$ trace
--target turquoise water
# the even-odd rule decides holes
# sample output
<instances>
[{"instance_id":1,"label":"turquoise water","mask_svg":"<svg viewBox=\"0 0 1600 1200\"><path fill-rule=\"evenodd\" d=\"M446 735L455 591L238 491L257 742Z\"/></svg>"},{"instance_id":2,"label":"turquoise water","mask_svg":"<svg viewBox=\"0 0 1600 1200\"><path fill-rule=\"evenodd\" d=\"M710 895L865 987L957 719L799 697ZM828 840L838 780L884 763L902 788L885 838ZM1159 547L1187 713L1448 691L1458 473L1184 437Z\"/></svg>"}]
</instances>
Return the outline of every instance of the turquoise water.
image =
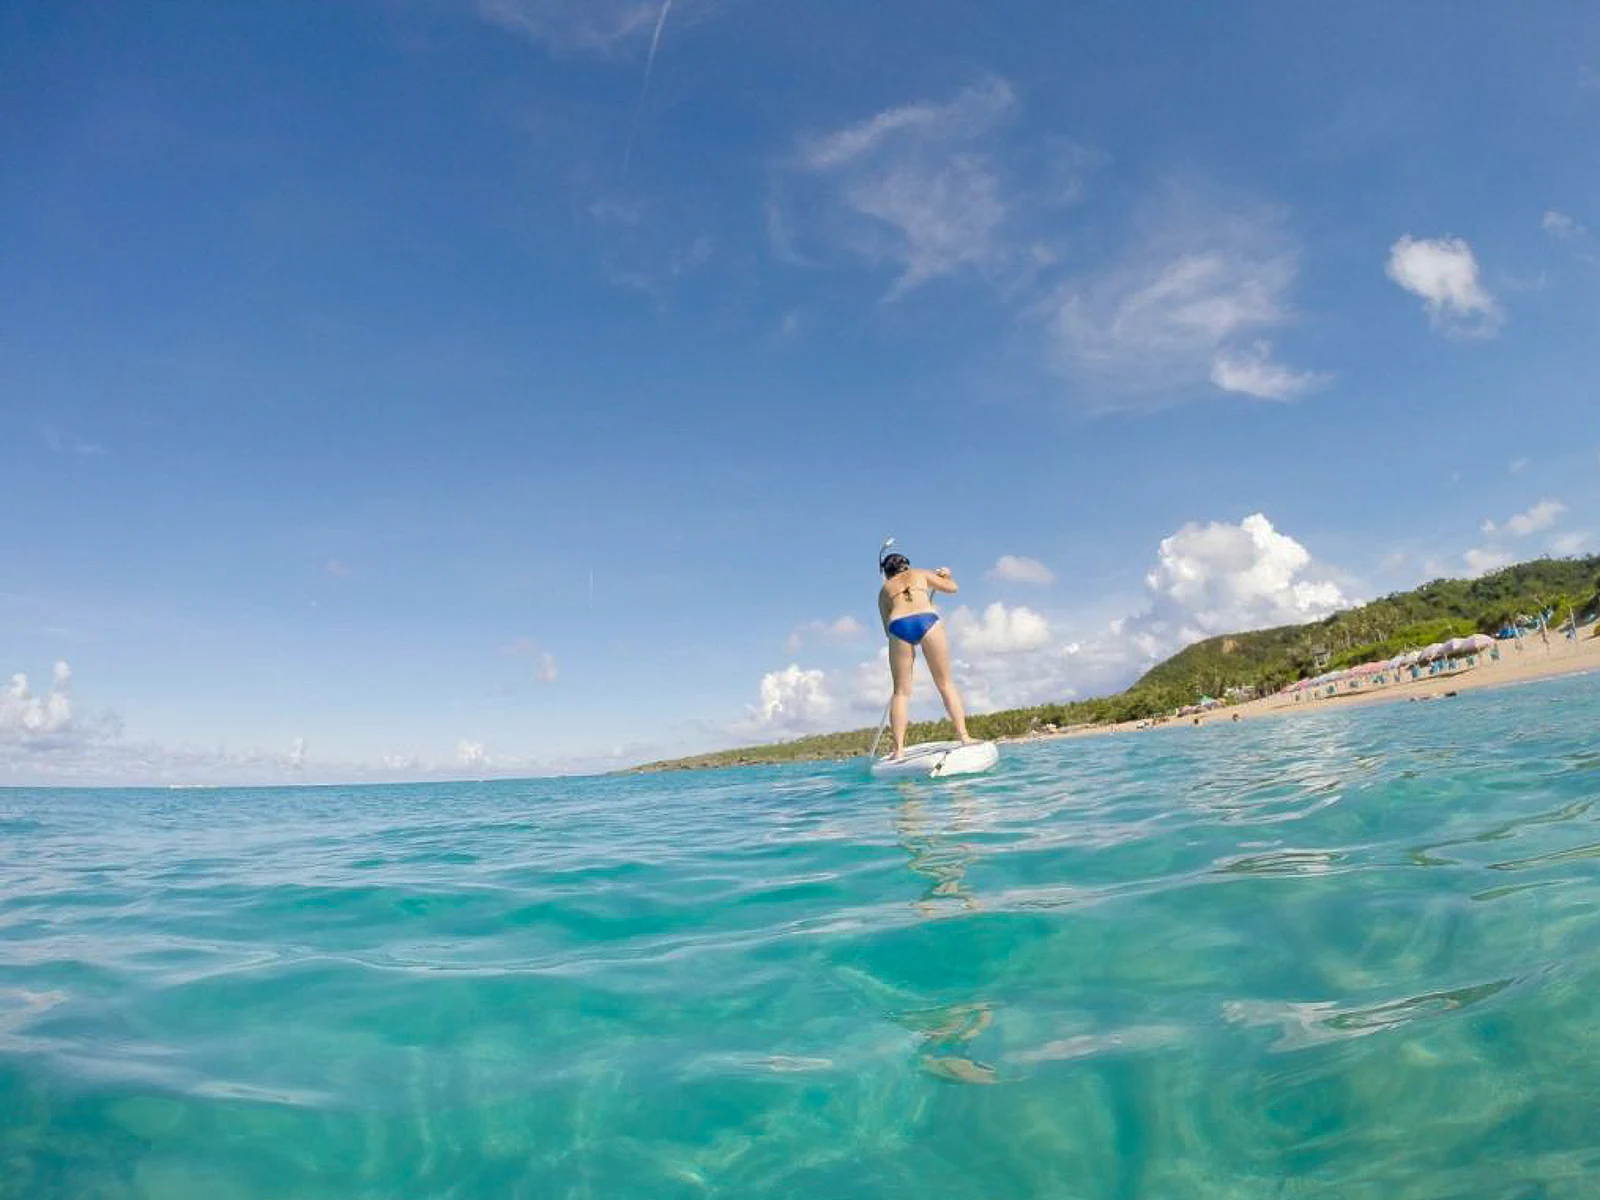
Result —
<instances>
[{"instance_id":1,"label":"turquoise water","mask_svg":"<svg viewBox=\"0 0 1600 1200\"><path fill-rule=\"evenodd\" d=\"M869 785L855 766L812 766L620 779L300 790L0 792L0 1195L7 1197L652 1197L1583 1197L1600 1188L1600 677L1446 700L1008 749L995 773L963 782Z\"/></svg>"}]
</instances>

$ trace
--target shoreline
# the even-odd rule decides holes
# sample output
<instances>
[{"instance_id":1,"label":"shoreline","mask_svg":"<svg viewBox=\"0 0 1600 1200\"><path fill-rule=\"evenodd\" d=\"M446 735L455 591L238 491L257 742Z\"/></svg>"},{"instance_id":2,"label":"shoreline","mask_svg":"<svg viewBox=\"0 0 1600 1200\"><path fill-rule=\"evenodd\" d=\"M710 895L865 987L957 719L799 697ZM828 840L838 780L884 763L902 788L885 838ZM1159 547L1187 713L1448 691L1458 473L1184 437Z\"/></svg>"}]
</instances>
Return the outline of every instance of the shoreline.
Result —
<instances>
[{"instance_id":1,"label":"shoreline","mask_svg":"<svg viewBox=\"0 0 1600 1200\"><path fill-rule=\"evenodd\" d=\"M999 740L1013 743L1093 737L1178 727L1196 728L1221 723L1342 710L1347 707L1415 700L1430 700L1456 693L1600 671L1600 639L1594 636L1600 623L1579 627L1576 641L1567 638L1564 632L1553 632L1546 647L1536 636L1522 639L1521 650L1512 641L1500 644L1500 659L1481 661L1478 665L1449 672L1382 685L1364 684L1357 690L1344 690L1331 697L1297 700L1282 693L1212 710L1197 717L1173 717L1158 722L1142 721L1076 728Z\"/></svg>"}]
</instances>

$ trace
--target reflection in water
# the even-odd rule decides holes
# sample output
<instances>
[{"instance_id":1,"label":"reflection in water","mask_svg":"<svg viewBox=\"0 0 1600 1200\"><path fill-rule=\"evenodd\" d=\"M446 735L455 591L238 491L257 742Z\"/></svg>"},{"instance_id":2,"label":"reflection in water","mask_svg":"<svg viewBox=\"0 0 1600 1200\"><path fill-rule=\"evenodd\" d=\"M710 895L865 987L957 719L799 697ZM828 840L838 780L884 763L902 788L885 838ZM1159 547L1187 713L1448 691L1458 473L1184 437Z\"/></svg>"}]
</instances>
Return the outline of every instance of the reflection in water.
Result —
<instances>
[{"instance_id":1,"label":"reflection in water","mask_svg":"<svg viewBox=\"0 0 1600 1200\"><path fill-rule=\"evenodd\" d=\"M1497 979L1489 982L1364 1005L1343 1005L1333 1002L1271 1002L1231 1001L1222 1006L1225 1019L1242 1025L1279 1026L1282 1036L1271 1048L1279 1051L1300 1049L1326 1042L1367 1036L1392 1030L1413 1022L1439 1016L1494 998L1513 983L1512 979Z\"/></svg>"},{"instance_id":2,"label":"reflection in water","mask_svg":"<svg viewBox=\"0 0 1600 1200\"><path fill-rule=\"evenodd\" d=\"M981 906L964 883L967 869L976 855L970 844L954 840L953 836L967 831L973 822L976 806L971 791L957 786L949 790L952 808L951 818L946 828L939 829L927 795L920 792L914 783L901 784L901 800L896 813L895 828L902 846L911 857L910 870L930 881L917 905L918 911L929 918L951 910L975 911Z\"/></svg>"},{"instance_id":3,"label":"reflection in water","mask_svg":"<svg viewBox=\"0 0 1600 1200\"><path fill-rule=\"evenodd\" d=\"M957 839L972 829L977 816L977 801L971 790L957 785L941 791L952 803L948 821L941 827L931 797L909 783L903 785L894 825L902 846L909 853L911 871L929 881L915 907L927 918L980 910L981 904L965 881L967 870L977 854L971 844ZM969 1044L994 1023L994 1005L985 1000L897 1012L893 1019L919 1036L918 1065L925 1073L950 1083L991 1084L998 1081L994 1067L971 1056Z\"/></svg>"},{"instance_id":4,"label":"reflection in water","mask_svg":"<svg viewBox=\"0 0 1600 1200\"><path fill-rule=\"evenodd\" d=\"M899 1023L919 1034L921 1041L917 1062L923 1071L937 1078L956 1083L992 1084L998 1080L994 1067L971 1057L968 1045L994 1023L994 1006L987 1002L977 1002L899 1013L896 1018Z\"/></svg>"},{"instance_id":5,"label":"reflection in water","mask_svg":"<svg viewBox=\"0 0 1600 1200\"><path fill-rule=\"evenodd\" d=\"M1480 829L1475 829L1461 836L1431 842L1412 848L1408 853L1408 861L1417 866L1456 866L1459 859L1440 855L1436 851L1514 839L1531 827L1577 821L1586 817L1595 802L1591 799L1584 799L1546 811L1538 811ZM1560 856L1543 855L1488 864L1491 869L1512 870L1522 869L1530 864L1594 856L1594 846L1566 850Z\"/></svg>"}]
</instances>

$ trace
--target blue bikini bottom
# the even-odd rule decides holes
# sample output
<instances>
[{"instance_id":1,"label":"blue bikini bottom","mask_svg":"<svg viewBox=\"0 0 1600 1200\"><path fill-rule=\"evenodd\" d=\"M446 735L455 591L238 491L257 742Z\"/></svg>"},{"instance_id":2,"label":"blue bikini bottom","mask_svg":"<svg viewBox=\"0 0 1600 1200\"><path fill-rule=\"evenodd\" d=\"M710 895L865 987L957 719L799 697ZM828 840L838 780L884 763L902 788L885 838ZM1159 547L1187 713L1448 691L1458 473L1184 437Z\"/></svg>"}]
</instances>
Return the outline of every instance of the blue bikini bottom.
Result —
<instances>
[{"instance_id":1,"label":"blue bikini bottom","mask_svg":"<svg viewBox=\"0 0 1600 1200\"><path fill-rule=\"evenodd\" d=\"M926 612L899 617L890 622L887 627L889 633L899 639L914 646L920 643L929 631L939 620L938 613Z\"/></svg>"}]
</instances>

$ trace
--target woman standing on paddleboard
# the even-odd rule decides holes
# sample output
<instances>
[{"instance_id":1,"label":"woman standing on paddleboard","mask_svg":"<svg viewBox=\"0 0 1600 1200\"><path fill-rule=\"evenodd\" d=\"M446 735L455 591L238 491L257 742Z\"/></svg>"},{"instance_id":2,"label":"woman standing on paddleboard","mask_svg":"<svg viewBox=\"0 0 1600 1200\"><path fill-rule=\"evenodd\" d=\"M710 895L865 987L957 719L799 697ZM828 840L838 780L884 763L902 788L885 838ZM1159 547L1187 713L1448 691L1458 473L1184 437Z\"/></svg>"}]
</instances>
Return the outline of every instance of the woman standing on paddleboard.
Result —
<instances>
[{"instance_id":1,"label":"woman standing on paddleboard","mask_svg":"<svg viewBox=\"0 0 1600 1200\"><path fill-rule=\"evenodd\" d=\"M912 567L908 558L897 550L891 537L880 550L879 564L884 580L879 596L879 610L887 638L893 689L890 712L894 760L902 757L908 722L915 653L919 646L959 739L966 745L976 741L967 732L963 703L951 675L947 635L932 604L932 592L955 594L959 588L947 567L931 571Z\"/></svg>"}]
</instances>

